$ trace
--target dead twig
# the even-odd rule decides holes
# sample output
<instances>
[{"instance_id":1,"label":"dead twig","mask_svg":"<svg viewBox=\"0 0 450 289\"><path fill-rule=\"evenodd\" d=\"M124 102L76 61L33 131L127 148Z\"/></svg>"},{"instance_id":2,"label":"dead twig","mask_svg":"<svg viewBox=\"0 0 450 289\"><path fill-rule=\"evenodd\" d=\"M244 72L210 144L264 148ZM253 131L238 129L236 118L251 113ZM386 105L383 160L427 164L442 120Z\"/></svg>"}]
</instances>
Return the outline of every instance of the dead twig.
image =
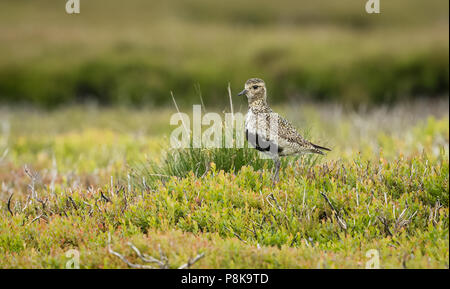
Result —
<instances>
[{"instance_id":1,"label":"dead twig","mask_svg":"<svg viewBox=\"0 0 450 289\"><path fill-rule=\"evenodd\" d=\"M246 244L247 244L247 242L241 238L238 234L233 231L231 231L228 227L224 226L225 230L226 229L235 236L241 241Z\"/></svg>"},{"instance_id":2,"label":"dead twig","mask_svg":"<svg viewBox=\"0 0 450 289\"><path fill-rule=\"evenodd\" d=\"M437 224L436 217L439 217L439 209L443 207L440 203L440 201L438 200L435 205L434 208L431 208L430 209L429 221L431 221L433 225L435 225ZM433 210L434 209L434 212Z\"/></svg>"},{"instance_id":3,"label":"dead twig","mask_svg":"<svg viewBox=\"0 0 450 289\"><path fill-rule=\"evenodd\" d=\"M290 244L290 248L291 247L295 244L293 243L296 243L298 236L298 234L296 234Z\"/></svg>"},{"instance_id":4,"label":"dead twig","mask_svg":"<svg viewBox=\"0 0 450 289\"><path fill-rule=\"evenodd\" d=\"M253 233L253 234L255 238L255 240L258 240L258 236L255 229L255 225L253 223L253 230L248 227L245 228L252 233Z\"/></svg>"},{"instance_id":5,"label":"dead twig","mask_svg":"<svg viewBox=\"0 0 450 289\"><path fill-rule=\"evenodd\" d=\"M15 193L11 193L11 194L9 198L8 197L7 208L9 212L12 216L14 215L11 209L11 201L14 194Z\"/></svg>"},{"instance_id":6,"label":"dead twig","mask_svg":"<svg viewBox=\"0 0 450 289\"><path fill-rule=\"evenodd\" d=\"M34 176L26 164L24 167L24 171L26 175L30 178L31 182L31 183L28 187L30 188L31 194L31 200L37 200L37 193L35 189L35 185L37 178L35 174Z\"/></svg>"},{"instance_id":7,"label":"dead twig","mask_svg":"<svg viewBox=\"0 0 450 289\"><path fill-rule=\"evenodd\" d=\"M271 192L267 197L267 200L269 203L270 204L273 206L273 204L271 204L268 200L269 199L273 200L275 203L275 204L279 211L283 212L283 209L282 208L277 201L277 200Z\"/></svg>"},{"instance_id":8,"label":"dead twig","mask_svg":"<svg viewBox=\"0 0 450 289\"><path fill-rule=\"evenodd\" d=\"M345 221L341 216L340 214L335 208L325 193L321 192L320 193L325 199L335 214L338 221L339 226L345 231L347 230L347 225Z\"/></svg>"},{"instance_id":9,"label":"dead twig","mask_svg":"<svg viewBox=\"0 0 450 289\"><path fill-rule=\"evenodd\" d=\"M169 261L167 256L166 255L162 250L160 244L158 244L158 248L161 260L163 260L164 263L167 268L169 267Z\"/></svg>"},{"instance_id":10,"label":"dead twig","mask_svg":"<svg viewBox=\"0 0 450 289\"><path fill-rule=\"evenodd\" d=\"M91 216L93 212L93 206L87 202L85 201L82 202L87 205L87 207L88 205L90 209L88 213L88 216Z\"/></svg>"},{"instance_id":11,"label":"dead twig","mask_svg":"<svg viewBox=\"0 0 450 289\"><path fill-rule=\"evenodd\" d=\"M205 171L202 175L201 178L204 178L207 174L209 171L211 167L211 166L210 162L206 162L206 166Z\"/></svg>"},{"instance_id":12,"label":"dead twig","mask_svg":"<svg viewBox=\"0 0 450 289\"><path fill-rule=\"evenodd\" d=\"M28 206L31 202L30 198L32 197L29 195L28 194L26 201L25 200L25 205L22 209L22 211L21 209L22 213L26 210Z\"/></svg>"},{"instance_id":13,"label":"dead twig","mask_svg":"<svg viewBox=\"0 0 450 289\"><path fill-rule=\"evenodd\" d=\"M109 232L108 235L108 247L107 245L108 251L109 253L116 256L120 259L130 267L132 268L145 269L154 269L154 267L147 265L135 264L128 261L124 256L113 250L112 251L111 242L111 236Z\"/></svg>"},{"instance_id":14,"label":"dead twig","mask_svg":"<svg viewBox=\"0 0 450 289\"><path fill-rule=\"evenodd\" d=\"M107 202L111 202L109 198L104 195L103 192L99 192L101 193L101 198L105 200Z\"/></svg>"},{"instance_id":15,"label":"dead twig","mask_svg":"<svg viewBox=\"0 0 450 289\"><path fill-rule=\"evenodd\" d=\"M230 105L231 113L232 117L232 121L234 121L234 112L232 99L231 88L230 83L228 83L228 87L227 88L229 97Z\"/></svg>"},{"instance_id":16,"label":"dead twig","mask_svg":"<svg viewBox=\"0 0 450 289\"><path fill-rule=\"evenodd\" d=\"M388 222L386 218L381 216L377 216L377 217L384 226L384 227L386 234L392 237L393 235L389 228L389 226Z\"/></svg>"},{"instance_id":17,"label":"dead twig","mask_svg":"<svg viewBox=\"0 0 450 289\"><path fill-rule=\"evenodd\" d=\"M141 253L139 249L130 242L127 243L138 256L141 260L147 263L157 263L160 267L161 269L165 269L169 267L167 267L165 262L163 262L160 260L148 255L144 254Z\"/></svg>"},{"instance_id":18,"label":"dead twig","mask_svg":"<svg viewBox=\"0 0 450 289\"><path fill-rule=\"evenodd\" d=\"M416 215L417 211L417 210L407 218L404 217L406 212L408 209L408 204L406 204L406 207L399 216L396 221L395 224L394 228L395 232L398 232L401 228L406 226L410 223L411 223L413 217Z\"/></svg>"},{"instance_id":19,"label":"dead twig","mask_svg":"<svg viewBox=\"0 0 450 289\"><path fill-rule=\"evenodd\" d=\"M201 259L205 256L205 253L200 253L202 254L198 254L194 259L189 259L188 262L179 267L178 269L184 269L189 268L195 263Z\"/></svg>"},{"instance_id":20,"label":"dead twig","mask_svg":"<svg viewBox=\"0 0 450 289\"><path fill-rule=\"evenodd\" d=\"M151 256L141 253L139 249L130 242L127 243L130 247L137 255L141 260L147 263L154 263L158 264L160 269L168 269L169 265L167 256L162 252L160 245L158 247L160 254L160 259L155 258ZM108 233L108 239L107 248L109 253L119 258L123 262L132 268L145 269L158 269L149 265L131 263L129 260L119 253L113 250L111 246L111 235L112 234ZM200 253L194 259L189 258L188 262L177 268L179 269L184 269L189 268L198 261L205 256L205 253Z\"/></svg>"},{"instance_id":21,"label":"dead twig","mask_svg":"<svg viewBox=\"0 0 450 289\"><path fill-rule=\"evenodd\" d=\"M47 218L44 214L40 214L40 215L34 218L29 224L31 224L38 220L42 218L44 220L47 222L48 222Z\"/></svg>"},{"instance_id":22,"label":"dead twig","mask_svg":"<svg viewBox=\"0 0 450 289\"><path fill-rule=\"evenodd\" d=\"M70 201L75 210L77 210L78 209L76 204L71 196L68 197L68 198Z\"/></svg>"}]
</instances>

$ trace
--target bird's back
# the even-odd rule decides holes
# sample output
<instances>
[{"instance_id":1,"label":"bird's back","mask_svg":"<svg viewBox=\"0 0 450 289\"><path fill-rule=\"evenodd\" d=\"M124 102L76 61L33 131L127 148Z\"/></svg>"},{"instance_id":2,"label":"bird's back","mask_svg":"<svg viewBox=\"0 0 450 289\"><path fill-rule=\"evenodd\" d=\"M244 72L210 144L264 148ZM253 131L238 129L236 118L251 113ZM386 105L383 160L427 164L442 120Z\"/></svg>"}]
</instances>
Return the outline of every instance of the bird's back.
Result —
<instances>
[{"instance_id":1,"label":"bird's back","mask_svg":"<svg viewBox=\"0 0 450 289\"><path fill-rule=\"evenodd\" d=\"M262 104L255 106L251 106L247 115L245 124L246 126L246 135L261 138L268 142L277 146L278 155L284 156L301 153L315 153L322 154L321 150L329 150L329 149L315 145L303 138L289 121L275 113L267 104ZM255 144L249 141L253 145L255 146ZM258 149L258 142L256 146Z\"/></svg>"}]
</instances>

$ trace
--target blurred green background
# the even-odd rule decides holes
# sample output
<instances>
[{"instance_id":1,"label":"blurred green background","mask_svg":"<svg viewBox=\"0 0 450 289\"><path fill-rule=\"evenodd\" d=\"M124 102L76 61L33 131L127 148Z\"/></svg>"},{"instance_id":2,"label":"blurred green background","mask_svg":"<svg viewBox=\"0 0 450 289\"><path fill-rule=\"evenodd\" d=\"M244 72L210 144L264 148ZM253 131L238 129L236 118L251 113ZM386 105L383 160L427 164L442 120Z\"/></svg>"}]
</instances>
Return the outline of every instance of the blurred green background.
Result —
<instances>
[{"instance_id":1,"label":"blurred green background","mask_svg":"<svg viewBox=\"0 0 450 289\"><path fill-rule=\"evenodd\" d=\"M230 82L233 94L242 88L244 81L251 77L261 77L268 83L271 103L312 100L337 102L352 105L387 103L421 97L431 98L448 97L449 81L449 2L445 0L381 0L381 14L366 14L364 0L322 0L318 1L280 0L237 1L195 0L152 1L140 0L81 0L81 14L68 16L65 11L66 0L1 0L0 8L0 103L13 103L52 107L64 104L92 102L102 105L122 104L129 105L171 105L170 91L174 92L178 102L185 105L199 102L200 93L207 106L220 106L228 102L226 87Z\"/></svg>"}]
</instances>

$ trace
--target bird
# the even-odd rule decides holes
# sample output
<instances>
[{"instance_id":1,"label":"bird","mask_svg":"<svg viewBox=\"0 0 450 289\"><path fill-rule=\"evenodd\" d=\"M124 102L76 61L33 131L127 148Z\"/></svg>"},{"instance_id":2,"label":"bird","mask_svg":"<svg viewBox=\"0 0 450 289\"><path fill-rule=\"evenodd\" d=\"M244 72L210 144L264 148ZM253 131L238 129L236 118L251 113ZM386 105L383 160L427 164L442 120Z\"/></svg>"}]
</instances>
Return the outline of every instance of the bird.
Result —
<instances>
[{"instance_id":1,"label":"bird","mask_svg":"<svg viewBox=\"0 0 450 289\"><path fill-rule=\"evenodd\" d=\"M249 109L245 119L245 135L248 143L257 150L266 154L274 161L275 169L272 179L273 183L279 182L279 173L281 165L280 157L293 155L310 153L324 155L324 151L332 151L329 148L317 145L305 139L289 121L280 116L271 109L267 102L267 91L265 83L261 78L250 78L245 83L244 89L237 96L247 96Z\"/></svg>"}]
</instances>

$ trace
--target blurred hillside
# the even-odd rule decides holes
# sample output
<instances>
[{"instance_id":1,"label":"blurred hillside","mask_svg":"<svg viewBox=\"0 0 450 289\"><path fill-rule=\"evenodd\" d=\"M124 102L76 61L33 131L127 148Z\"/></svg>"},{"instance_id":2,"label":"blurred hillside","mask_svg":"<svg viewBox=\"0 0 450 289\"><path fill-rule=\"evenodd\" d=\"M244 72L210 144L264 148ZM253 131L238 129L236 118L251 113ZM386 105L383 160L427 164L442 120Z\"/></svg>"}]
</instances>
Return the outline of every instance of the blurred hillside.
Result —
<instances>
[{"instance_id":1,"label":"blurred hillside","mask_svg":"<svg viewBox=\"0 0 450 289\"><path fill-rule=\"evenodd\" d=\"M363 0L319 1L279 0L238 1L186 0L159 1L81 0L81 15L68 15L65 11L65 0L41 0L37 3L24 0L1 0L0 8L0 103L26 103L49 107L61 104L92 101L102 104L171 104L169 91L173 91L178 101L185 104L199 101L200 92L206 105L220 105L227 102L226 87L230 81L233 92L237 92L248 77L262 77L268 84L272 102L311 100L337 101L350 104L391 102L418 97L448 97L449 79L449 2L445 0L381 0L381 14L366 14Z\"/></svg>"}]
</instances>

